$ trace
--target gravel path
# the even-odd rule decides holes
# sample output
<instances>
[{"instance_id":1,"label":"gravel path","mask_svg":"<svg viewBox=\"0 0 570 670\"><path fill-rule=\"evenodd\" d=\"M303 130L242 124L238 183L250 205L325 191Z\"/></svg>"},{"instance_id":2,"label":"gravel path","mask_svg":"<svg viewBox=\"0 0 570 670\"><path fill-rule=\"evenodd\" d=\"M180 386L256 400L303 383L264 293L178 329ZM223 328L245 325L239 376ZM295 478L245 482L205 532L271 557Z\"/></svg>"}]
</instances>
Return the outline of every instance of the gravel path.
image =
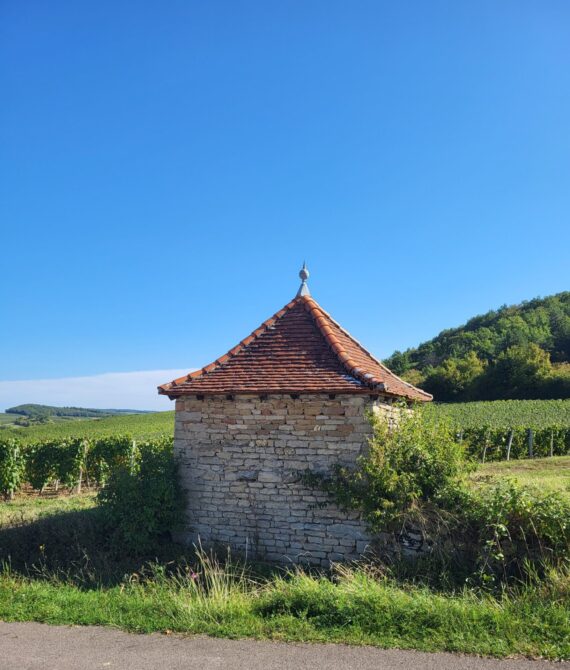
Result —
<instances>
[{"instance_id":1,"label":"gravel path","mask_svg":"<svg viewBox=\"0 0 570 670\"><path fill-rule=\"evenodd\" d=\"M33 623L0 623L0 666L1 670L191 670L217 670L221 669L242 670L298 670L401 670L410 668L416 670L570 670L570 663L553 663L520 659L497 660L442 653L431 654L420 652L325 644L292 644L246 640L235 641L198 636L187 637L156 634L148 635L133 635L110 628L96 627L59 627Z\"/></svg>"}]
</instances>

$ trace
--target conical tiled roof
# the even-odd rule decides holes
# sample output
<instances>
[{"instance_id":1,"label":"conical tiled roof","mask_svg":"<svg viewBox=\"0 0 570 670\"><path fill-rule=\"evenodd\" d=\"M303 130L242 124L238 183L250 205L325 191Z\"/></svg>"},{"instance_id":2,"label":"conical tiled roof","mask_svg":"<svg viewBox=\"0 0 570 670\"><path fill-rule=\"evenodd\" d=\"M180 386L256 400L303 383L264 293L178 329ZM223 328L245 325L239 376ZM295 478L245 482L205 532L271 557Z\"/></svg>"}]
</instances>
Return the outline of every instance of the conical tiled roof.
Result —
<instances>
[{"instance_id":1,"label":"conical tiled roof","mask_svg":"<svg viewBox=\"0 0 570 670\"><path fill-rule=\"evenodd\" d=\"M431 395L403 381L376 359L346 331L308 295L299 295L225 355L202 369L158 387L159 392L172 398L187 395L293 393L348 393L367 394L376 393L418 401L430 401Z\"/></svg>"}]
</instances>

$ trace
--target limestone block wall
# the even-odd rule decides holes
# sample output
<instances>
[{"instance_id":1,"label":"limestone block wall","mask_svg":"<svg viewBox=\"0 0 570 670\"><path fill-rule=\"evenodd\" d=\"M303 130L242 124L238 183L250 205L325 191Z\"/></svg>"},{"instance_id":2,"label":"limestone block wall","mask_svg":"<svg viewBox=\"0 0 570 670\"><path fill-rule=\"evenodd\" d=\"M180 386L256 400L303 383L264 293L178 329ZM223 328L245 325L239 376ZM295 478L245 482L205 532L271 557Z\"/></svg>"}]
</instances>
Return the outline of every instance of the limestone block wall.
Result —
<instances>
[{"instance_id":1,"label":"limestone block wall","mask_svg":"<svg viewBox=\"0 0 570 670\"><path fill-rule=\"evenodd\" d=\"M308 489L300 483L298 473L307 469L324 473L337 463L351 465L366 447L372 430L366 416L367 408L391 415L392 409L388 400L372 399L368 396L323 394L292 397L288 395L250 396L187 396L176 401L175 454L179 460L182 484L188 496L186 529L182 539L190 543L200 540L203 546L230 546L254 558L283 562L300 562L328 566L330 561L352 560L361 555L369 541L363 523L356 512L342 512L324 493Z\"/></svg>"}]
</instances>

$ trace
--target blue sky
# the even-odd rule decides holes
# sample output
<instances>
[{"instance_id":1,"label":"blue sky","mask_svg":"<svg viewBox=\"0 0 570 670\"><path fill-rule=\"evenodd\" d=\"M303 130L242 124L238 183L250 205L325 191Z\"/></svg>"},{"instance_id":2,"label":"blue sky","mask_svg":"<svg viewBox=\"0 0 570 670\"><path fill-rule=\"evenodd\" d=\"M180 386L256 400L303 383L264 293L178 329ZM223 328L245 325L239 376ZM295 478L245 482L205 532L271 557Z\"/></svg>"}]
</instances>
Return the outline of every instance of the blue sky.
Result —
<instances>
[{"instance_id":1,"label":"blue sky","mask_svg":"<svg viewBox=\"0 0 570 670\"><path fill-rule=\"evenodd\" d=\"M226 351L295 295L299 266L306 257L313 296L378 357L413 345L490 308L568 289L570 230L570 2L544 1L318 2L190 2L21 2L6 0L0 7L0 172L1 278L0 381L38 380L122 372L188 369L204 365ZM52 389L40 396L46 403L55 397Z\"/></svg>"}]
</instances>

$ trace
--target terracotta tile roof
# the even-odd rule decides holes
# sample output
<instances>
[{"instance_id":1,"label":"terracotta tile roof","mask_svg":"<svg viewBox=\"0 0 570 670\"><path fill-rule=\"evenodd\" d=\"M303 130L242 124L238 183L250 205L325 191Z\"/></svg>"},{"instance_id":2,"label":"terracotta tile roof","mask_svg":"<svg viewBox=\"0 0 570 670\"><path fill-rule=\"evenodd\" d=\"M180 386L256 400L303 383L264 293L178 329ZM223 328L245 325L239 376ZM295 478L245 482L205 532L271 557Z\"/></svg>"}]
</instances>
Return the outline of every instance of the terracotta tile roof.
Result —
<instances>
[{"instance_id":1,"label":"terracotta tile roof","mask_svg":"<svg viewBox=\"0 0 570 670\"><path fill-rule=\"evenodd\" d=\"M192 394L303 393L376 393L420 401L430 401L431 395L403 381L377 360L309 296L301 296L294 299L226 354L207 366L171 382L158 387L159 392L172 398Z\"/></svg>"}]
</instances>

